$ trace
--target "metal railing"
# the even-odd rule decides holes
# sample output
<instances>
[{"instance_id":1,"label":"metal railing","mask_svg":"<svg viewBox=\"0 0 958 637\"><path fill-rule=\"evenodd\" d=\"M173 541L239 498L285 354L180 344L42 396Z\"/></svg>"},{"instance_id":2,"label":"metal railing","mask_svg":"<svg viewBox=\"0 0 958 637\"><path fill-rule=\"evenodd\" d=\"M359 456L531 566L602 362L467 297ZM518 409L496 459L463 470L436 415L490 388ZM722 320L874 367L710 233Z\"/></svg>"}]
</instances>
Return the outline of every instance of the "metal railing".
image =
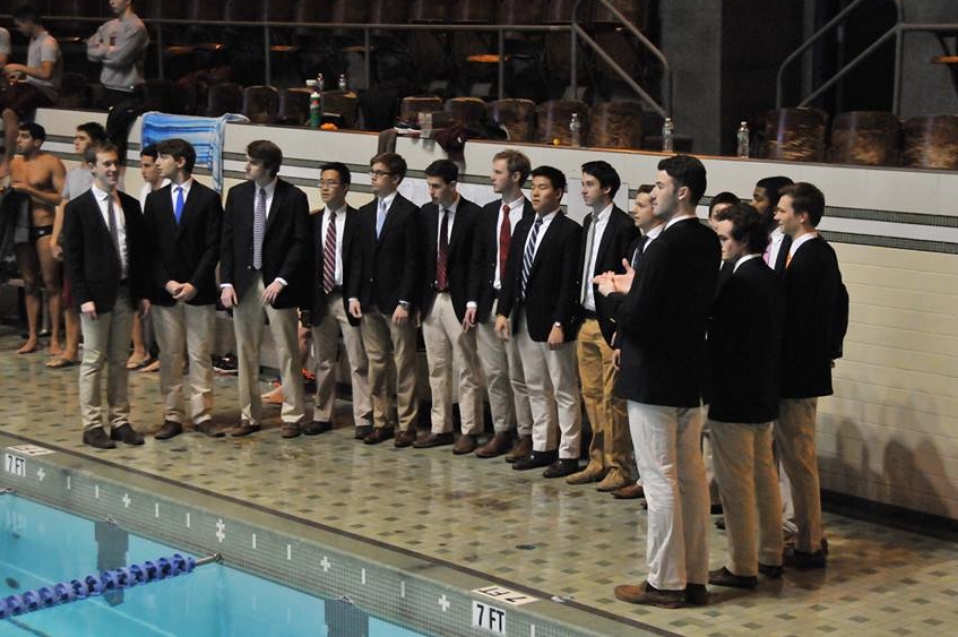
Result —
<instances>
[{"instance_id":1,"label":"metal railing","mask_svg":"<svg viewBox=\"0 0 958 637\"><path fill-rule=\"evenodd\" d=\"M937 24L905 23L902 0L892 0L895 4L897 15L895 24L854 58L843 66L830 78L798 103L798 107L806 107L826 91L830 89L888 41L894 39L895 43L895 54L893 74L892 108L896 115L900 114L901 100L902 55L904 35L911 32L940 33L958 33L958 24ZM776 81L776 108L782 108L783 96L783 78L786 67L799 58L823 37L827 33L846 21L849 15L867 0L854 0L806 41L783 61L778 70Z\"/></svg>"},{"instance_id":2,"label":"metal railing","mask_svg":"<svg viewBox=\"0 0 958 637\"><path fill-rule=\"evenodd\" d=\"M579 8L585 0L577 0L572 12L571 29L571 87L573 96L577 95L577 56L579 40L588 45L641 99L647 105L664 118L671 117L672 95L672 80L671 69L665 56L655 45L608 0L594 0L603 5L638 41L648 51L659 61L663 69L663 88L664 104L661 104L652 97L596 42L579 23Z\"/></svg>"}]
</instances>

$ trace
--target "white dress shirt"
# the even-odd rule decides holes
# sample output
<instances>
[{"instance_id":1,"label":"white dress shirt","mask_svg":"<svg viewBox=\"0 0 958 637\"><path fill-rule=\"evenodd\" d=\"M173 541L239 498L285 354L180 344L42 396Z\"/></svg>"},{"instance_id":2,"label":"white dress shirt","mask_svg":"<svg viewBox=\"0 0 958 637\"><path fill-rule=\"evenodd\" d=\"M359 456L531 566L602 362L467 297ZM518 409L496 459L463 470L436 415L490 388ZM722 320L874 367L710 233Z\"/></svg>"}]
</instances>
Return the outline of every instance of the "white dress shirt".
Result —
<instances>
[{"instance_id":1,"label":"white dress shirt","mask_svg":"<svg viewBox=\"0 0 958 637\"><path fill-rule=\"evenodd\" d=\"M551 223L559 212L559 209L541 217L542 222L535 239L536 239L532 257L534 259L546 233ZM528 248L534 230L535 222L539 219L534 219L528 235L526 241L523 252L523 256Z\"/></svg>"},{"instance_id":2,"label":"white dress shirt","mask_svg":"<svg viewBox=\"0 0 958 637\"><path fill-rule=\"evenodd\" d=\"M585 273L584 280L591 282L595 271L595 267L599 250L605 230L608 225L613 205L609 204L606 208L593 216L592 223L594 227L590 262ZM585 289L585 298L583 304L586 310L594 312L596 311L594 292L594 285L588 283L584 285Z\"/></svg>"},{"instance_id":3,"label":"white dress shirt","mask_svg":"<svg viewBox=\"0 0 958 637\"><path fill-rule=\"evenodd\" d=\"M128 248L126 239L125 220L125 213L116 192L108 193L100 189L95 184L91 189L100 209L101 214L107 229L109 230L110 224L108 208L108 203L111 197L113 198L113 204L116 221L119 247L119 254L121 266L121 279L126 279L128 275Z\"/></svg>"},{"instance_id":4,"label":"white dress shirt","mask_svg":"<svg viewBox=\"0 0 958 637\"><path fill-rule=\"evenodd\" d=\"M792 259L800 247L809 241L818 238L818 233L813 231L805 234L798 238L793 240L789 250L789 259Z\"/></svg>"}]
</instances>

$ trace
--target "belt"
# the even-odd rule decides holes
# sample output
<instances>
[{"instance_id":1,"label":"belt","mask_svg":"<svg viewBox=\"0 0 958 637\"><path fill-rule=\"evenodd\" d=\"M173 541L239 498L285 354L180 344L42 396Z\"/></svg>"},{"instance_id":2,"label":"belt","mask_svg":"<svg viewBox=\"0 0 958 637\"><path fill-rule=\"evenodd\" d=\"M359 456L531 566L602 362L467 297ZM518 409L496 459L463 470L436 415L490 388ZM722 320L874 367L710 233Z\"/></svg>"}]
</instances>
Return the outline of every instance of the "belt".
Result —
<instances>
[{"instance_id":1,"label":"belt","mask_svg":"<svg viewBox=\"0 0 958 637\"><path fill-rule=\"evenodd\" d=\"M598 320L597 312L583 309L582 313L583 317L587 320Z\"/></svg>"},{"instance_id":2,"label":"belt","mask_svg":"<svg viewBox=\"0 0 958 637\"><path fill-rule=\"evenodd\" d=\"M343 287L341 286L335 286L335 287L331 289L328 295L342 295L343 293Z\"/></svg>"}]
</instances>

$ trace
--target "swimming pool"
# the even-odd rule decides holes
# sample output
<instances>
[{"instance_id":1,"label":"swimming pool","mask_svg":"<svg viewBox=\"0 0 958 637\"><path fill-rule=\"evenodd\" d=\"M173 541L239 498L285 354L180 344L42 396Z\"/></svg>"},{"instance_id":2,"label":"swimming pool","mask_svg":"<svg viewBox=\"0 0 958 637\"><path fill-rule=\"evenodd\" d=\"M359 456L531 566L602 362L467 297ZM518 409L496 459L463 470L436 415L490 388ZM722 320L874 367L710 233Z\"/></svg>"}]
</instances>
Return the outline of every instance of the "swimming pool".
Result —
<instances>
[{"instance_id":1,"label":"swimming pool","mask_svg":"<svg viewBox=\"0 0 958 637\"><path fill-rule=\"evenodd\" d=\"M55 635L219 636L244 637L250 636L419 637L423 635L368 615L347 599L327 600L279 585L217 563L198 567L191 574L108 593L96 597L29 613L0 622L0 636ZM98 572L175 554L176 549L130 533L110 521L92 521L9 494L0 497L0 599Z\"/></svg>"}]
</instances>

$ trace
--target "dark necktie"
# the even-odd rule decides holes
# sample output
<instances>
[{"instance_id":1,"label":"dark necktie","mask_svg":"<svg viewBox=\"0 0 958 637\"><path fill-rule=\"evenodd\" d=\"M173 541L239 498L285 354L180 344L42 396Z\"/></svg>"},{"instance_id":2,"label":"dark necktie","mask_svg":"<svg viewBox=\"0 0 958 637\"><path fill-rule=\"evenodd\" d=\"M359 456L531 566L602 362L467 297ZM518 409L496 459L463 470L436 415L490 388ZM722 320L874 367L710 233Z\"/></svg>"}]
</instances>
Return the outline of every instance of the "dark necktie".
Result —
<instances>
[{"instance_id":1,"label":"dark necktie","mask_svg":"<svg viewBox=\"0 0 958 637\"><path fill-rule=\"evenodd\" d=\"M774 266L775 272L783 276L789 259L790 248L792 244L792 237L789 235L784 235L780 245L779 251Z\"/></svg>"},{"instance_id":2,"label":"dark necktie","mask_svg":"<svg viewBox=\"0 0 958 637\"><path fill-rule=\"evenodd\" d=\"M336 215L336 211L328 210L328 224L325 238L324 255L323 286L325 294L329 294L335 286L335 274L337 254L337 242Z\"/></svg>"},{"instance_id":3,"label":"dark necktie","mask_svg":"<svg viewBox=\"0 0 958 637\"><path fill-rule=\"evenodd\" d=\"M632 268L635 269L638 267L641 261L646 247L649 241L649 237L644 235L636 248L636 249L632 259Z\"/></svg>"},{"instance_id":4,"label":"dark necktie","mask_svg":"<svg viewBox=\"0 0 958 637\"><path fill-rule=\"evenodd\" d=\"M542 217L537 217L526 245L523 260L523 264L517 298L521 300L525 299L526 287L536 250L536 246L537 236L543 222Z\"/></svg>"},{"instance_id":5,"label":"dark necktie","mask_svg":"<svg viewBox=\"0 0 958 637\"><path fill-rule=\"evenodd\" d=\"M439 230L438 248L436 268L436 289L441 292L448 291L448 272L447 274L449 245L448 238L448 220L449 214L448 209L442 208L442 218Z\"/></svg>"},{"instance_id":6,"label":"dark necktie","mask_svg":"<svg viewBox=\"0 0 958 637\"><path fill-rule=\"evenodd\" d=\"M506 267L511 241L511 221L509 216L510 208L507 203L502 206L503 219L500 226L498 242L499 250L499 279L500 281L505 277Z\"/></svg>"},{"instance_id":7,"label":"dark necktie","mask_svg":"<svg viewBox=\"0 0 958 637\"><path fill-rule=\"evenodd\" d=\"M126 279L126 274L120 244L118 226L118 222L113 199L112 192L109 196L107 204L108 222L108 227L112 242L116 252L117 260L120 266L121 274L121 279Z\"/></svg>"}]
</instances>

